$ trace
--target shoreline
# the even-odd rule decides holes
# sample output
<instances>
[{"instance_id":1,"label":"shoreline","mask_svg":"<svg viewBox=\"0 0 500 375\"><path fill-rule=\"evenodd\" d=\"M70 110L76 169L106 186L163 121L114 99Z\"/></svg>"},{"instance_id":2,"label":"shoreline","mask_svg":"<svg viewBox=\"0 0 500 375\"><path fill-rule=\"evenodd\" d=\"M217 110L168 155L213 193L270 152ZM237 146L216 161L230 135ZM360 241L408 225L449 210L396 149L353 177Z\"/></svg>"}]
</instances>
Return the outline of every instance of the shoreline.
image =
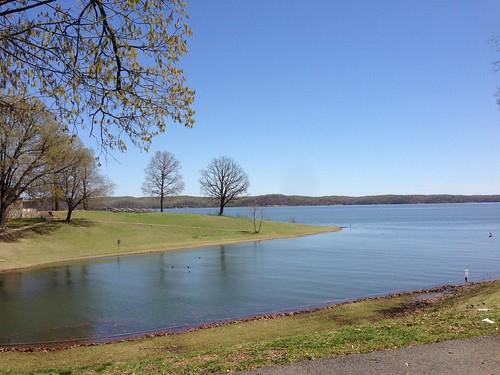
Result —
<instances>
[{"instance_id":1,"label":"shoreline","mask_svg":"<svg viewBox=\"0 0 500 375\"><path fill-rule=\"evenodd\" d=\"M211 241L201 242L197 244L188 244L179 246L151 249L117 253L109 253L96 255L92 255L58 260L11 268L0 268L0 274L11 273L61 266L88 260L130 256L138 256L157 253L175 251L185 251L197 249L205 247L212 247L224 245L229 245L252 242L256 242L276 240L287 239L330 233L340 232L343 228L339 226L327 227L316 226L324 230L313 231L298 234L284 235L271 235L267 237L262 237L255 239L216 241ZM2 261L0 259L0 266Z\"/></svg>"},{"instance_id":2,"label":"shoreline","mask_svg":"<svg viewBox=\"0 0 500 375\"><path fill-rule=\"evenodd\" d=\"M410 290L381 294L376 294L358 298L343 300L336 302L313 306L265 313L239 318L231 318L218 320L211 322L193 326L175 327L167 329L157 329L148 331L116 335L104 337L100 339L84 339L31 343L0 344L0 353L5 352L58 352L74 348L96 346L109 345L126 342L141 341L159 337L178 335L235 324L263 320L272 320L286 317L313 313L351 304L367 301L390 299L403 296L409 296L434 293L445 293L449 291L455 293L459 291L480 285L485 285L494 283L499 279L486 279L464 284L443 284L416 290Z\"/></svg>"},{"instance_id":3,"label":"shoreline","mask_svg":"<svg viewBox=\"0 0 500 375\"><path fill-rule=\"evenodd\" d=\"M340 196L336 195L316 196L301 196L278 194L266 194L258 196L254 196L241 199L237 202L226 208L251 208L256 199L265 200L259 204L261 208L285 207L354 206L401 205L425 205L454 204L496 204L500 203L500 194L474 194L470 195L458 194L392 194L382 194L362 196ZM165 210L192 209L197 209L218 210L218 208L208 204L195 202L203 197L196 196L180 196L180 198L191 200L190 203L181 202L164 208ZM131 203L144 201L147 197L118 196L114 197L105 197L100 199L109 200L112 207L112 200L128 201ZM96 204L96 209L103 210L108 206L101 203ZM160 210L159 204L153 208L149 202L147 209ZM267 201L268 198L272 200L277 195L282 202ZM330 199L330 202L325 202L325 200Z\"/></svg>"}]
</instances>

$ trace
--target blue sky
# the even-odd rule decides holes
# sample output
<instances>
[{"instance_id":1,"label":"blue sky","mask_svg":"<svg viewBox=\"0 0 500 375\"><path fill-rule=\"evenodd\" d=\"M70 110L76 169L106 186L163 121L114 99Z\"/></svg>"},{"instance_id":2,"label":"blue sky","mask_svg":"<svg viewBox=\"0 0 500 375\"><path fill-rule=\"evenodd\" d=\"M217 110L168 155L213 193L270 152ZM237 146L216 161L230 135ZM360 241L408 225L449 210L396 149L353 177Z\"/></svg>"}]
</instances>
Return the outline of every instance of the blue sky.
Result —
<instances>
[{"instance_id":1,"label":"blue sky","mask_svg":"<svg viewBox=\"0 0 500 375\"><path fill-rule=\"evenodd\" d=\"M167 150L175 154L182 164L186 187L185 194L200 195L198 180L200 170L215 156L226 155L237 159L250 176L250 194L274 193L312 195L414 194L418 193L485 194L500 193L500 111L496 104L495 93L500 82L500 73L495 73L492 63L500 57L490 40L500 34L500 1L278 1L215 1L191 0L188 5L194 35L189 44L190 54L182 61L190 86L196 90L196 127L188 129L173 125L154 141L149 154L132 147L124 154L117 153L104 164L103 171L116 184L115 195L140 195L144 169L154 151Z\"/></svg>"}]
</instances>

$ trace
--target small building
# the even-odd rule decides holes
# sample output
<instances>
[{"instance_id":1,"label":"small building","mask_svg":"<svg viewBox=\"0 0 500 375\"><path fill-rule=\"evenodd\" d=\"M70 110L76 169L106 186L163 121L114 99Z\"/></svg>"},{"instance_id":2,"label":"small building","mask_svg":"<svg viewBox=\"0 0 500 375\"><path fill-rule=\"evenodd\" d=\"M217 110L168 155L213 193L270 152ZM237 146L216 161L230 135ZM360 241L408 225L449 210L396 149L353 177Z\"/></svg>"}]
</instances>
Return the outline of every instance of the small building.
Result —
<instances>
[{"instance_id":1,"label":"small building","mask_svg":"<svg viewBox=\"0 0 500 375\"><path fill-rule=\"evenodd\" d=\"M10 219L25 218L34 218L39 217L39 214L37 209L33 208L24 208L24 201L23 199L19 199L11 205L8 209L7 217Z\"/></svg>"}]
</instances>

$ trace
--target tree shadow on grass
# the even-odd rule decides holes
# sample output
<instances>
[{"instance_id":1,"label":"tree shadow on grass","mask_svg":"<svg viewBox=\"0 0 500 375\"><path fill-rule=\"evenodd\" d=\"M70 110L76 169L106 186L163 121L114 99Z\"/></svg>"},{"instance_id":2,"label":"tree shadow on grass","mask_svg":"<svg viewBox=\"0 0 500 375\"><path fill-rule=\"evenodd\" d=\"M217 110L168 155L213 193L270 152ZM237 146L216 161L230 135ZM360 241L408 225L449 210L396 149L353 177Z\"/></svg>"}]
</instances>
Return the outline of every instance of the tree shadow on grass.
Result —
<instances>
[{"instance_id":1,"label":"tree shadow on grass","mask_svg":"<svg viewBox=\"0 0 500 375\"><path fill-rule=\"evenodd\" d=\"M62 224L71 226L76 227L91 227L95 225L96 223L91 220L87 219L73 219L68 223L64 222L66 221L61 221Z\"/></svg>"},{"instance_id":2,"label":"tree shadow on grass","mask_svg":"<svg viewBox=\"0 0 500 375\"><path fill-rule=\"evenodd\" d=\"M252 230L241 230L237 232L240 232L238 233L245 234L259 234L259 233Z\"/></svg>"},{"instance_id":3,"label":"tree shadow on grass","mask_svg":"<svg viewBox=\"0 0 500 375\"><path fill-rule=\"evenodd\" d=\"M9 230L4 232L0 232L0 242L16 242L21 239L32 238L40 236L45 236L49 235L65 226L78 227L90 227L94 225L92 221L84 219L75 219L68 223L61 220L50 220L43 223L39 225L31 227L27 227L26 229L20 228L16 228L16 230Z\"/></svg>"}]
</instances>

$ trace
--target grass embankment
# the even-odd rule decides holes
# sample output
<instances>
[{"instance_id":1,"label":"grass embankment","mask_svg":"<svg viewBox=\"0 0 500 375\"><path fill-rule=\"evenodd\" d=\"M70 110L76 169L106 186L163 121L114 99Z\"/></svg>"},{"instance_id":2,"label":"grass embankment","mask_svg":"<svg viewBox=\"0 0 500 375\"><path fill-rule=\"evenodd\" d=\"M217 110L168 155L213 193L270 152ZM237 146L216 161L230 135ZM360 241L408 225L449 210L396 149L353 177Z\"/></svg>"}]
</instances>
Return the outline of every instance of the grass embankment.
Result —
<instances>
[{"instance_id":1,"label":"grass embankment","mask_svg":"<svg viewBox=\"0 0 500 375\"><path fill-rule=\"evenodd\" d=\"M93 211L76 211L72 223L68 224L58 220L23 231L17 231L10 240L0 242L0 271L85 258L166 250L216 244L281 238L319 233L338 230L338 227L324 227L267 221L263 222L261 233L254 233L252 220L248 218L222 217L215 216L167 213L117 213ZM10 228L18 228L22 225L30 225L32 221L21 220L9 223ZM58 217L63 218L65 213L58 213ZM120 239L120 247L116 244Z\"/></svg>"},{"instance_id":2,"label":"grass embankment","mask_svg":"<svg viewBox=\"0 0 500 375\"><path fill-rule=\"evenodd\" d=\"M236 323L189 333L108 344L98 346L76 347L60 351L27 353L17 352L0 353L0 370L10 374L29 372L43 373L108 374L176 374L215 373L242 370L265 365L280 364L350 353L356 353L473 336L498 334L498 324L487 324L481 320L487 317L500 322L500 281L475 285L458 290L453 296L437 301L415 304L415 294L369 300L336 306L320 311L264 320ZM489 308L487 312L478 311L478 308Z\"/></svg>"}]
</instances>

